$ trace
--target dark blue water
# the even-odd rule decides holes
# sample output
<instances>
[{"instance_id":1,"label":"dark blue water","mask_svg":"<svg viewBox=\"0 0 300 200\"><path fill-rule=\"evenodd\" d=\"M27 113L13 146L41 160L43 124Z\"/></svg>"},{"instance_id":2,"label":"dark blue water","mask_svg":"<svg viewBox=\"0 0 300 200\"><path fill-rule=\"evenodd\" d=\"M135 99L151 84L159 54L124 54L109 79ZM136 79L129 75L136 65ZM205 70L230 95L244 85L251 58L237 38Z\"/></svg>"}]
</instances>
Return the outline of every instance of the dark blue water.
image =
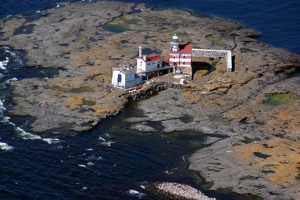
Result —
<instances>
[{"instance_id":1,"label":"dark blue water","mask_svg":"<svg viewBox=\"0 0 300 200\"><path fill-rule=\"evenodd\" d=\"M32 133L26 132L31 119L18 117L10 119L7 112L12 106L10 102L12 97L8 82L15 77L19 79L34 76L48 76L56 72L41 72L36 68L26 69L23 60L24 52L13 50L7 47L0 47L0 178L0 199L138 199L164 199L148 192L141 187L152 182L169 180L189 184L196 187L200 187L198 178L186 170L187 166L186 159L191 153L202 146L201 142L205 136L200 133L191 133L164 135L160 133L146 134L129 130L129 125L125 119L131 116L137 117L142 112L136 109L138 103L131 103L119 116L103 121L100 126L89 132L77 136L58 138L45 134L41 137ZM271 0L258 1L216 0L205 1L199 0L191 1L167 0L161 1L150 0L146 1L133 1L139 3L145 3L150 6L158 5L168 7L184 8L202 14L233 19L245 24L250 28L258 29L263 35L260 39L273 45L289 49L300 54L300 44L298 36L300 35L300 17L298 13L300 6L300 1L294 0L287 1ZM31 15L40 10L50 9L57 6L60 1L54 0L0 0L0 18L9 15ZM202 188L208 195L220 199L253 199L248 197L231 194L226 195L213 192ZM130 190L138 190L139 194L130 194ZM107 134L117 136L112 141Z\"/></svg>"}]
</instances>

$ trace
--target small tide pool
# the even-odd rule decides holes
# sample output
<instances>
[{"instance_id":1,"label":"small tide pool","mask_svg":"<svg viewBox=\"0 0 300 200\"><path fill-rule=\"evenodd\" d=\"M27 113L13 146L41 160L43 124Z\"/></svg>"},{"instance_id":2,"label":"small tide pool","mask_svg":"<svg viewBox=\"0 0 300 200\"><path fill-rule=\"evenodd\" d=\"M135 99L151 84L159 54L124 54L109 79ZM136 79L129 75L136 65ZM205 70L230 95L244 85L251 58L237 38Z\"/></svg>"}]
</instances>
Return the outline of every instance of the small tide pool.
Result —
<instances>
[{"instance_id":1,"label":"small tide pool","mask_svg":"<svg viewBox=\"0 0 300 200\"><path fill-rule=\"evenodd\" d=\"M300 99L294 97L292 93L272 93L270 94L266 94L264 95L268 98L267 99L264 103L265 104L274 106L278 106L284 104L290 104L295 102Z\"/></svg>"},{"instance_id":2,"label":"small tide pool","mask_svg":"<svg viewBox=\"0 0 300 200\"><path fill-rule=\"evenodd\" d=\"M107 31L115 33L122 33L127 31L138 30L138 28L134 25L138 25L142 23L142 20L138 18L130 18L122 17L117 19L112 22L105 24L103 27L104 30Z\"/></svg>"}]
</instances>

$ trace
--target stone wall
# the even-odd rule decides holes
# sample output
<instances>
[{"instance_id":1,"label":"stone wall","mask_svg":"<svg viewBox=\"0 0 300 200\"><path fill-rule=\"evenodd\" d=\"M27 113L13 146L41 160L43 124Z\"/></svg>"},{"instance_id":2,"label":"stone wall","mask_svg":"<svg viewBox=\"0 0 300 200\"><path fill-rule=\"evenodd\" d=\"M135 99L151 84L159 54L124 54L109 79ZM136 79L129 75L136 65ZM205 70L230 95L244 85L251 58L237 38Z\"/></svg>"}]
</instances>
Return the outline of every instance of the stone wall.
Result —
<instances>
[{"instance_id":1,"label":"stone wall","mask_svg":"<svg viewBox=\"0 0 300 200\"><path fill-rule=\"evenodd\" d=\"M227 67L226 65L227 71L232 71L232 55L231 51L227 50L219 50L201 49L193 49L192 57L209 57L213 58L224 57L226 58Z\"/></svg>"}]
</instances>

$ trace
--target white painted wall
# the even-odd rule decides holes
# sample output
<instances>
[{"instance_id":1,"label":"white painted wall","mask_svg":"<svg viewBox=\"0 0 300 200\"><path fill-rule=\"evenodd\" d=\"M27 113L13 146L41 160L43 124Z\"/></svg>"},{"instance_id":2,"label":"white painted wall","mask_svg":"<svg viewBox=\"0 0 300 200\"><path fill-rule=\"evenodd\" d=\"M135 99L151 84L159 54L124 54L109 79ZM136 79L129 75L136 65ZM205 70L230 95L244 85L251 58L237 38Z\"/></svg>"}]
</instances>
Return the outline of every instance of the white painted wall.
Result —
<instances>
[{"instance_id":1,"label":"white painted wall","mask_svg":"<svg viewBox=\"0 0 300 200\"><path fill-rule=\"evenodd\" d=\"M132 87L141 83L141 78L136 78L134 71L125 73L119 70L113 70L112 81L112 85L115 86L128 88L126 87ZM118 80L119 74L121 76L121 80L119 83Z\"/></svg>"},{"instance_id":2,"label":"white painted wall","mask_svg":"<svg viewBox=\"0 0 300 200\"><path fill-rule=\"evenodd\" d=\"M158 64L159 64L160 69L162 66L162 60L157 60L149 62L150 61L146 62L141 58L138 58L137 61L137 73L139 73L145 71L156 69Z\"/></svg>"}]
</instances>

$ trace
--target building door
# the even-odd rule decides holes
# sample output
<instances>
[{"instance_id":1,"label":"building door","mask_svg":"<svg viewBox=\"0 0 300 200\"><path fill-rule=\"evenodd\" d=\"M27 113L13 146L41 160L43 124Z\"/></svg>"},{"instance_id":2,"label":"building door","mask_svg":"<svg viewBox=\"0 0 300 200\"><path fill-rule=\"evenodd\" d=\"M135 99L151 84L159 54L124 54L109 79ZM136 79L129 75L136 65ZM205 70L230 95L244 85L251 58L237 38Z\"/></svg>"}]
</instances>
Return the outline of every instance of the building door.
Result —
<instances>
[{"instance_id":1,"label":"building door","mask_svg":"<svg viewBox=\"0 0 300 200\"><path fill-rule=\"evenodd\" d=\"M119 74L118 73L117 82L122 82L122 76L123 75Z\"/></svg>"}]
</instances>

